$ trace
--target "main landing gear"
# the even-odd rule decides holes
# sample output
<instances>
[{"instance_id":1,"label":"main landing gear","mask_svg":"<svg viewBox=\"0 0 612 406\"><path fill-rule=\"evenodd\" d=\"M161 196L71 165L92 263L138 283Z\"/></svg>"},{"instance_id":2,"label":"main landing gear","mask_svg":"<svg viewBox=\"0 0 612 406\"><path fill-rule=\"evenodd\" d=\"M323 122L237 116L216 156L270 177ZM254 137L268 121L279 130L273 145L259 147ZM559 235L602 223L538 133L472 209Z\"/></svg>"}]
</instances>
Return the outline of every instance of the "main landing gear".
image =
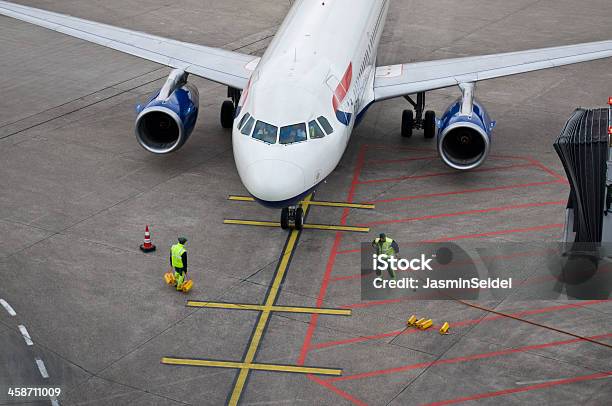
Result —
<instances>
[{"instance_id":1,"label":"main landing gear","mask_svg":"<svg viewBox=\"0 0 612 406\"><path fill-rule=\"evenodd\" d=\"M230 100L225 100L222 104L221 108L220 117L221 124L223 128L231 128L235 117L238 105L241 95L241 91L232 87L228 87L227 97L232 99Z\"/></svg>"},{"instance_id":2,"label":"main landing gear","mask_svg":"<svg viewBox=\"0 0 612 406\"><path fill-rule=\"evenodd\" d=\"M425 104L425 92L417 93L417 99L416 103L410 96L404 96L407 101L413 106L414 110L404 110L402 116L401 133L402 137L408 138L412 136L414 129L424 129L424 138L429 139L435 137L436 127L436 117L434 111L428 111L424 112Z\"/></svg>"},{"instance_id":3,"label":"main landing gear","mask_svg":"<svg viewBox=\"0 0 612 406\"><path fill-rule=\"evenodd\" d=\"M290 206L292 207L283 208L281 211L281 228L285 230L290 229L302 230L304 221L304 212L302 208L298 206Z\"/></svg>"}]
</instances>

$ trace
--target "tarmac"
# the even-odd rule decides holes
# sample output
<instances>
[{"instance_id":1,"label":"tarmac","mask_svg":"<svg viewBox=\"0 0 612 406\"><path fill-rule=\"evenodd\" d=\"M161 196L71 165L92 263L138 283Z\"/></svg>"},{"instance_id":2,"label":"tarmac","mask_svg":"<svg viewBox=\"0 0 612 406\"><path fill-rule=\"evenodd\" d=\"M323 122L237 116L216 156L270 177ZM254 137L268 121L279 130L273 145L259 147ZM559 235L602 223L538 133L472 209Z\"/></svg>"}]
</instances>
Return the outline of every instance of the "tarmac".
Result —
<instances>
[{"instance_id":1,"label":"tarmac","mask_svg":"<svg viewBox=\"0 0 612 406\"><path fill-rule=\"evenodd\" d=\"M200 91L201 114L193 136L177 154L153 157L138 145L132 132L136 106L162 85L170 69L5 17L0 17L0 299L0 404L57 405L284 405L548 404L563 405L605 405L612 399L612 301L602 300L473 301L487 311L455 301L362 301L360 297L360 245L384 231L401 244L425 240L464 241L494 245L512 242L532 244L560 239L569 188L552 144L574 107L603 106L612 94L610 59L480 83L476 93L497 123L490 160L477 172L457 173L445 167L435 153L435 142L417 133L410 139L400 138L401 111L409 106L401 98L374 105L356 131L339 166L313 197L317 201L374 203L374 210L309 205L307 223L369 227L369 233L309 229L291 234L276 228L223 224L227 218L278 222L279 213L250 202L228 201L228 195L246 195L233 162L230 132L220 127L219 112L226 88L191 76ZM612 3L608 0L515 0L429 1L394 0L377 58L381 65L612 39ZM21 3L181 40L261 55L288 9L289 1L94 1L18 1ZM163 283L169 248L180 234L188 237L189 268L196 287L187 295L178 294ZM413 313L451 324L451 335L406 328L405 321ZM8 396L9 387L61 387L58 399ZM460 94L457 88L428 93L427 106L439 113ZM158 250L148 255L138 250L147 224ZM205 366L169 365L172 359L183 362ZM204 307L187 306L187 300L204 302ZM24 326L33 345L29 345L20 326Z\"/></svg>"}]
</instances>

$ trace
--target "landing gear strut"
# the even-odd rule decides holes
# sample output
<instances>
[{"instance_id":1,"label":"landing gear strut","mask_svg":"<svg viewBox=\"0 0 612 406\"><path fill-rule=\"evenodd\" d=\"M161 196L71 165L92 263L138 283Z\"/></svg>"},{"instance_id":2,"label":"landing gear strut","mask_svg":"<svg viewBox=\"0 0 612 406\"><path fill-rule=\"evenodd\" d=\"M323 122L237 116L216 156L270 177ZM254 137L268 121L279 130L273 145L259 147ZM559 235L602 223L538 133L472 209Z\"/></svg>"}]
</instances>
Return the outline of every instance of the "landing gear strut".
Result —
<instances>
[{"instance_id":1,"label":"landing gear strut","mask_svg":"<svg viewBox=\"0 0 612 406\"><path fill-rule=\"evenodd\" d=\"M231 128L237 111L238 105L241 95L241 91L232 87L228 87L227 97L232 99L230 100L225 100L221 107L220 120L223 128Z\"/></svg>"},{"instance_id":2,"label":"landing gear strut","mask_svg":"<svg viewBox=\"0 0 612 406\"><path fill-rule=\"evenodd\" d=\"M281 228L286 230L291 229L301 230L303 227L304 216L304 212L302 208L293 206L294 207L283 208L281 212Z\"/></svg>"},{"instance_id":3,"label":"landing gear strut","mask_svg":"<svg viewBox=\"0 0 612 406\"><path fill-rule=\"evenodd\" d=\"M435 112L429 111L424 112L425 104L425 92L418 92L416 103L409 95L403 97L413 106L414 110L404 110L402 116L402 122L401 131L402 137L411 137L414 129L424 129L424 138L432 138L435 136L436 126Z\"/></svg>"}]
</instances>

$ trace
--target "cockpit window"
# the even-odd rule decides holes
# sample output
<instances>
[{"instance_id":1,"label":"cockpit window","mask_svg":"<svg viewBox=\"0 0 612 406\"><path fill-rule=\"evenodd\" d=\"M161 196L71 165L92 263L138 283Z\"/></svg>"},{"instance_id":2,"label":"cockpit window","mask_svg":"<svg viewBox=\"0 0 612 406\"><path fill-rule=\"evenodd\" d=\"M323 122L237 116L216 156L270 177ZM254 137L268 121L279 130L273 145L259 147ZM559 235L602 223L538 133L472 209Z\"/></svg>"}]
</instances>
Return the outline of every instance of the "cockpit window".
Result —
<instances>
[{"instance_id":1,"label":"cockpit window","mask_svg":"<svg viewBox=\"0 0 612 406\"><path fill-rule=\"evenodd\" d=\"M320 126L317 124L316 120L313 120L309 122L308 126L310 137L310 139L317 139L325 137L325 133L321 130Z\"/></svg>"},{"instance_id":2,"label":"cockpit window","mask_svg":"<svg viewBox=\"0 0 612 406\"><path fill-rule=\"evenodd\" d=\"M306 130L306 126L303 122L298 124L282 127L280 130L280 136L279 140L280 144L289 144L306 141L307 139Z\"/></svg>"},{"instance_id":3,"label":"cockpit window","mask_svg":"<svg viewBox=\"0 0 612 406\"><path fill-rule=\"evenodd\" d=\"M333 128L325 117L321 116L317 118L319 122L325 131L327 135L330 135L332 132L333 134Z\"/></svg>"},{"instance_id":4,"label":"cockpit window","mask_svg":"<svg viewBox=\"0 0 612 406\"><path fill-rule=\"evenodd\" d=\"M250 118L250 114L248 113L246 113L242 118L239 123L238 128L241 129L246 121Z\"/></svg>"},{"instance_id":5,"label":"cockpit window","mask_svg":"<svg viewBox=\"0 0 612 406\"><path fill-rule=\"evenodd\" d=\"M247 122L245 126L242 129L241 133L245 135L250 136L255 120L251 117L250 117Z\"/></svg>"},{"instance_id":6,"label":"cockpit window","mask_svg":"<svg viewBox=\"0 0 612 406\"><path fill-rule=\"evenodd\" d=\"M277 135L278 127L272 125L259 120L258 120L255 127L253 134L253 138L263 141L270 144L275 144L277 140Z\"/></svg>"}]
</instances>

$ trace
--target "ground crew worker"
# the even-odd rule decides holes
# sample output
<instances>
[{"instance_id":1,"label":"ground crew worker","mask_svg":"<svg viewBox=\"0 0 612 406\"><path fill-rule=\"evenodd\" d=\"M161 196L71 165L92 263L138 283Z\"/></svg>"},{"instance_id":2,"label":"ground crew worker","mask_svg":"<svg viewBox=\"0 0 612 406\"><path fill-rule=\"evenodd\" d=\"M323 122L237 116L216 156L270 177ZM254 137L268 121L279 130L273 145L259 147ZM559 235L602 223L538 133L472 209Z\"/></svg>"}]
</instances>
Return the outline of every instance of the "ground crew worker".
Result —
<instances>
[{"instance_id":1,"label":"ground crew worker","mask_svg":"<svg viewBox=\"0 0 612 406\"><path fill-rule=\"evenodd\" d=\"M184 282L187 274L187 252L184 245L187 243L187 239L183 237L178 237L178 244L172 245L170 252L170 262L171 266L174 270L174 274L176 281L176 290L181 291Z\"/></svg>"},{"instance_id":2,"label":"ground crew worker","mask_svg":"<svg viewBox=\"0 0 612 406\"><path fill-rule=\"evenodd\" d=\"M397 243L392 239L387 237L384 233L381 233L378 238L374 239L372 245L376 250L376 255L386 255L389 257L396 256L399 252L399 247ZM396 277L395 272L389 264L388 271L391 277L394 278ZM376 269L377 276L381 276L381 271Z\"/></svg>"}]
</instances>

